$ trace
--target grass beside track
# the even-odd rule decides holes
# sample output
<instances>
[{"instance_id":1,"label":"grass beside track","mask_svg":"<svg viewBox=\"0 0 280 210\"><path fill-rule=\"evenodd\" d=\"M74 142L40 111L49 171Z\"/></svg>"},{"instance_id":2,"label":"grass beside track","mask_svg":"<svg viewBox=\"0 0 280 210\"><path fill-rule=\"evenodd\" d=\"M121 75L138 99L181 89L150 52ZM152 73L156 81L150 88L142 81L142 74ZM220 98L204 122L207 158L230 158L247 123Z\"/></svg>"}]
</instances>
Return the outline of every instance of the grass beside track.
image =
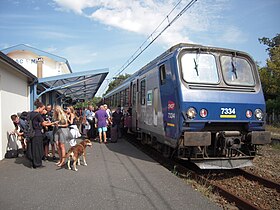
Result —
<instances>
[{"instance_id":1,"label":"grass beside track","mask_svg":"<svg viewBox=\"0 0 280 210\"><path fill-rule=\"evenodd\" d=\"M265 127L267 131L270 131L272 135L272 138L276 138L280 139L280 125L278 126L266 125L266 127Z\"/></svg>"}]
</instances>

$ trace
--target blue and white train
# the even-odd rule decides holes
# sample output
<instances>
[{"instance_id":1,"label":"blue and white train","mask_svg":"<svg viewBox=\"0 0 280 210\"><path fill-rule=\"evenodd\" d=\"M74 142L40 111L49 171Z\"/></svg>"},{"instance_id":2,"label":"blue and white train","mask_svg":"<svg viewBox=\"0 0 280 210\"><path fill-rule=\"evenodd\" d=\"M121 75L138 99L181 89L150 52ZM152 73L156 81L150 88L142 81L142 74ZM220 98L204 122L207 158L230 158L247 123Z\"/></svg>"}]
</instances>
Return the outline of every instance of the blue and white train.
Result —
<instances>
[{"instance_id":1,"label":"blue and white train","mask_svg":"<svg viewBox=\"0 0 280 210\"><path fill-rule=\"evenodd\" d=\"M252 161L257 151L257 146L269 143L271 139L269 132L265 131L265 102L257 67L254 61L247 53L229 49L189 44L179 44L172 47L128 78L119 86L104 96L105 102L113 109L120 105L126 110L130 109L130 113L125 120L126 126L136 133L143 143L151 145L168 157L175 157L192 161L202 169L227 169L243 167L252 165Z\"/></svg>"}]
</instances>

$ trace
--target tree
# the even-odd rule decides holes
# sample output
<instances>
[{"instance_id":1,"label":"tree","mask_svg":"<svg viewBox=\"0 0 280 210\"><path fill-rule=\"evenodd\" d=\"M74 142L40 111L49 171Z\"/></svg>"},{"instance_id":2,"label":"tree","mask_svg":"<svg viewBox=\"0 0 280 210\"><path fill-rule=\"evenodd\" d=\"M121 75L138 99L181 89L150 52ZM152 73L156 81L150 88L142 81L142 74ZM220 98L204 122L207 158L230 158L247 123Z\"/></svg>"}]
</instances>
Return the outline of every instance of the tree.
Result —
<instances>
[{"instance_id":1,"label":"tree","mask_svg":"<svg viewBox=\"0 0 280 210\"><path fill-rule=\"evenodd\" d=\"M111 83L110 81L109 87L106 92L105 94L106 94L110 91L117 87L118 86L126 79L131 76L130 74L126 74L124 75L119 75L118 77L112 78L114 79Z\"/></svg>"},{"instance_id":2,"label":"tree","mask_svg":"<svg viewBox=\"0 0 280 210\"><path fill-rule=\"evenodd\" d=\"M278 46L279 48L280 42L280 34L277 34L276 37L275 37L271 39L267 38L268 37L259 38L259 42L265 44L263 45L267 45L269 47L265 50L270 51L271 48L276 47Z\"/></svg>"},{"instance_id":3,"label":"tree","mask_svg":"<svg viewBox=\"0 0 280 210\"><path fill-rule=\"evenodd\" d=\"M267 50L268 52L269 57L266 62L266 66L262 68L259 70L265 97L266 98L267 112L269 114L272 116L272 123L277 123L277 119L278 118L274 116L279 116L280 112L280 34L277 34L274 38L270 39L265 37L259 39L260 43L262 43L268 46Z\"/></svg>"},{"instance_id":4,"label":"tree","mask_svg":"<svg viewBox=\"0 0 280 210\"><path fill-rule=\"evenodd\" d=\"M269 55L269 57L267 60L266 66L260 69L260 75L262 82L264 91L266 98L277 99L275 98L280 97L280 46L280 34L277 34L276 37L275 37L271 39L264 37L258 40L262 43L268 46L267 50Z\"/></svg>"},{"instance_id":5,"label":"tree","mask_svg":"<svg viewBox=\"0 0 280 210\"><path fill-rule=\"evenodd\" d=\"M102 98L100 97L95 97L90 100L84 101L85 102L80 102L74 105L75 108L84 108L89 106L87 105L92 105L94 107L99 106L100 103L102 103Z\"/></svg>"}]
</instances>

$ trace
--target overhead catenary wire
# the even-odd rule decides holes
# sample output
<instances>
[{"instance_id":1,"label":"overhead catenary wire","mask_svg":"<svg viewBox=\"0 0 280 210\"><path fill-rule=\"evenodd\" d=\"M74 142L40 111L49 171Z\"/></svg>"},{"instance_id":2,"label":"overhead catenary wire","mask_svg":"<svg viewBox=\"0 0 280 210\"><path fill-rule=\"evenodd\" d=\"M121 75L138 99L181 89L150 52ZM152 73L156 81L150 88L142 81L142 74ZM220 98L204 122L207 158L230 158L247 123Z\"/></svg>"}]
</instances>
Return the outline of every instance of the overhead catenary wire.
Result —
<instances>
[{"instance_id":1,"label":"overhead catenary wire","mask_svg":"<svg viewBox=\"0 0 280 210\"><path fill-rule=\"evenodd\" d=\"M107 88L111 81L118 76L126 69L143 53L159 36L168 28L180 17L190 8L192 7L194 3L196 3L197 0L191 0L175 17L171 20L169 19L171 14L173 13L176 8L180 5L183 0L179 0L172 9L161 22L155 29L148 37L132 55L121 67L117 72L112 78L106 79L107 85L105 85L104 90ZM162 26L162 24L167 21L169 23L157 34L156 35L157 30ZM148 41L151 40L150 42Z\"/></svg>"},{"instance_id":2,"label":"overhead catenary wire","mask_svg":"<svg viewBox=\"0 0 280 210\"><path fill-rule=\"evenodd\" d=\"M118 76L126 69L143 53L159 36L168 28L191 7L193 6L193 4L198 0L192 0L174 17L170 22L169 17L171 14L178 6L182 1L183 0L180 0L173 8L164 19L156 28L148 37L140 46L135 52L122 66L118 71L115 76L115 77ZM164 22L166 22L167 20L168 24L156 35L155 35L157 31ZM152 39L147 45L146 43L151 39Z\"/></svg>"}]
</instances>

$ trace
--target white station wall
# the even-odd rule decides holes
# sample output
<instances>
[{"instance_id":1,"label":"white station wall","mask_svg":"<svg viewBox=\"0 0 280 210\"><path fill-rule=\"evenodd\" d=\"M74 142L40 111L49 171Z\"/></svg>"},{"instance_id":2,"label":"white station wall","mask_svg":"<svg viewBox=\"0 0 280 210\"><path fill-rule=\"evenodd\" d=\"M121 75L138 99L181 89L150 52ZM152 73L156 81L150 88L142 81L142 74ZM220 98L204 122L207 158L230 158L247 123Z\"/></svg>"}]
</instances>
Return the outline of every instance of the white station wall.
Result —
<instances>
[{"instance_id":1,"label":"white station wall","mask_svg":"<svg viewBox=\"0 0 280 210\"><path fill-rule=\"evenodd\" d=\"M0 61L0 161L4 158L6 150L7 142L8 139L7 132L12 131L14 127L10 117L12 114L16 114L23 111L30 111L30 106L29 87L27 82L27 78L13 69L13 67L5 63Z\"/></svg>"},{"instance_id":2,"label":"white station wall","mask_svg":"<svg viewBox=\"0 0 280 210\"><path fill-rule=\"evenodd\" d=\"M16 50L9 53L6 55L8 56L21 65L26 69L36 76L37 76L37 61L38 57L39 57L43 58L43 62L42 75L43 79L45 77L55 76L67 73L70 73L68 67L64 62L60 62L56 61L51 58L45 56L41 56L29 51Z\"/></svg>"}]
</instances>

